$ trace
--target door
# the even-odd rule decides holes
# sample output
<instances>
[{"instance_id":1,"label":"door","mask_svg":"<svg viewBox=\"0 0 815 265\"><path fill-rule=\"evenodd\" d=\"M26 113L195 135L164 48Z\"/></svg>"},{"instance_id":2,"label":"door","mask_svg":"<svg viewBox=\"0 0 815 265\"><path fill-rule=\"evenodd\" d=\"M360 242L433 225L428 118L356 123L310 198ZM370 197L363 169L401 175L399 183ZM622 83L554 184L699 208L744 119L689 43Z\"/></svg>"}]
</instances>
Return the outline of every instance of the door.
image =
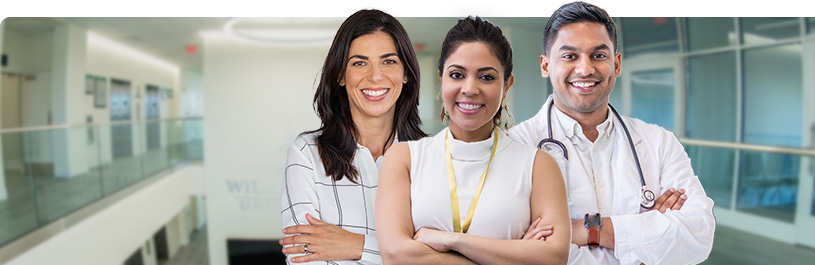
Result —
<instances>
[{"instance_id":1,"label":"door","mask_svg":"<svg viewBox=\"0 0 815 265\"><path fill-rule=\"evenodd\" d=\"M2 114L2 124L0 124L0 128L5 129L18 128L22 127L21 114L21 90L20 75L3 73L1 82L2 92L0 105ZM24 169L23 158L23 133L7 133L2 135L2 152L3 164L6 170L13 170L22 173Z\"/></svg>"},{"instance_id":2,"label":"door","mask_svg":"<svg viewBox=\"0 0 815 265\"><path fill-rule=\"evenodd\" d=\"M131 85L130 81L111 79L110 104L111 122L122 122L131 120ZM111 125L111 129L112 153L113 159L132 156L133 155L132 134L131 124L117 124Z\"/></svg>"},{"instance_id":3,"label":"door","mask_svg":"<svg viewBox=\"0 0 815 265\"><path fill-rule=\"evenodd\" d=\"M656 124L674 132L681 137L680 132L684 131L684 84L682 62L681 58L676 54L664 54L666 55L644 56L624 61L621 66L623 70L620 78L623 82L622 90L622 100L623 106L616 108L622 113L642 120L648 123Z\"/></svg>"},{"instance_id":4,"label":"door","mask_svg":"<svg viewBox=\"0 0 815 265\"><path fill-rule=\"evenodd\" d=\"M796 243L815 248L815 208L815 156L804 156L801 160L797 202L795 217ZM815 101L815 39L811 38L804 42L803 57L803 87L802 144L811 150L815 150L815 105L810 103Z\"/></svg>"},{"instance_id":5,"label":"door","mask_svg":"<svg viewBox=\"0 0 815 265\"><path fill-rule=\"evenodd\" d=\"M151 150L160 148L160 122L158 121L159 117L159 104L160 100L159 87L154 85L146 85L146 98L145 102L146 106L146 123L147 149Z\"/></svg>"}]
</instances>

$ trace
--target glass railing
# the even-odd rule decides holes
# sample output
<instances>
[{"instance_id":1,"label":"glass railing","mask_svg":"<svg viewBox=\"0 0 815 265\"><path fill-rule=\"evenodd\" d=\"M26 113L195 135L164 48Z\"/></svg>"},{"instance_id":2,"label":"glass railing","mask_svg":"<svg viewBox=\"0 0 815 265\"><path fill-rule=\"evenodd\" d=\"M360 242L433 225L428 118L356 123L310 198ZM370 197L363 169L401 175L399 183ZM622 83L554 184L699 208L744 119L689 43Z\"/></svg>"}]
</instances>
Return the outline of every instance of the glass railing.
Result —
<instances>
[{"instance_id":1,"label":"glass railing","mask_svg":"<svg viewBox=\"0 0 815 265\"><path fill-rule=\"evenodd\" d=\"M34 230L105 197L178 164L203 159L203 120L199 118L181 119L155 120L132 123L122 123L64 128L48 128L13 130L3 130L2 135L2 173L0 177L0 247Z\"/></svg>"},{"instance_id":2,"label":"glass railing","mask_svg":"<svg viewBox=\"0 0 815 265\"><path fill-rule=\"evenodd\" d=\"M799 193L809 187L799 187L799 180L814 174L811 167L815 162L815 149L797 148L716 142L686 139L681 140L690 158L694 171L698 176L708 196L712 198L717 206L736 211L789 223L795 222ZM815 208L811 212L815 216ZM812 202L815 206L815 196Z\"/></svg>"}]
</instances>

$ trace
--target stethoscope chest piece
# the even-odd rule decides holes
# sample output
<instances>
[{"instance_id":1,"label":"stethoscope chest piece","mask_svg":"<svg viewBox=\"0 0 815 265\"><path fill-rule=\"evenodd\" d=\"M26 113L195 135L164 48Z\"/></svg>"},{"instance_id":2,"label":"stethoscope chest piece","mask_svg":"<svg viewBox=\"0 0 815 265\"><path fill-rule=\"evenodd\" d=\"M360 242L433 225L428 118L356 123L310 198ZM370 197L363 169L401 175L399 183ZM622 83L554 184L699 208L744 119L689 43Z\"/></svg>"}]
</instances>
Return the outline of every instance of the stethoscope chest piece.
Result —
<instances>
[{"instance_id":1,"label":"stethoscope chest piece","mask_svg":"<svg viewBox=\"0 0 815 265\"><path fill-rule=\"evenodd\" d=\"M654 207L655 201L655 194L650 190L643 187L642 190L641 207L645 208L646 209L650 209Z\"/></svg>"}]
</instances>

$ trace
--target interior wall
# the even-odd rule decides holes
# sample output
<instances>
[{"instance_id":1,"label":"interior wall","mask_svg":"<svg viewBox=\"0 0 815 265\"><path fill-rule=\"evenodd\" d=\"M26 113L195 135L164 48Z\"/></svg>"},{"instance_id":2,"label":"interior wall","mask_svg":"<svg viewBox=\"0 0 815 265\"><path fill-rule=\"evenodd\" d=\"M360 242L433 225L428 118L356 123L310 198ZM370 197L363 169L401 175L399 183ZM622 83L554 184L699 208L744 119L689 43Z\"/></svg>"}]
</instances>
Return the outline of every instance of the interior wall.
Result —
<instances>
[{"instance_id":1,"label":"interior wall","mask_svg":"<svg viewBox=\"0 0 815 265\"><path fill-rule=\"evenodd\" d=\"M204 39L204 89L206 96L204 110L207 115L204 125L206 161L205 165L207 197L206 196L210 263L214 265L227 265L226 239L231 238L276 240L282 237L280 219L280 202L287 150L300 132L319 128L320 122L311 106L318 76L329 47L280 48L250 44L230 39L223 35L207 34Z\"/></svg>"},{"instance_id":2,"label":"interior wall","mask_svg":"<svg viewBox=\"0 0 815 265\"><path fill-rule=\"evenodd\" d=\"M180 103L180 117L203 117L204 87L203 80L203 76L201 73L188 70L181 70L181 80L179 97Z\"/></svg>"},{"instance_id":3,"label":"interior wall","mask_svg":"<svg viewBox=\"0 0 815 265\"><path fill-rule=\"evenodd\" d=\"M88 34L85 65L86 73L107 78L107 91L110 91L112 78L129 81L131 85L131 121L144 120L147 110L144 98L147 84L155 85L161 88L173 88L173 98L168 100L160 101L160 118L167 118L176 117L169 114L178 113L169 109L178 105L171 102L179 99L178 92L180 73L179 69L156 64L153 59L122 45L103 38ZM94 107L94 95L90 94L84 96L84 104L85 117L90 116L95 123L107 123L111 121L109 101L110 93L107 93L107 105L103 108ZM99 132L99 138L103 147L100 153L102 163L107 163L112 160L110 126L101 126ZM144 152L146 143L134 140L132 148L134 154L140 154ZM143 126L134 125L131 129L132 137L140 137L144 136ZM166 146L167 140L162 132L161 146ZM161 130L166 133L166 126L162 126Z\"/></svg>"},{"instance_id":4,"label":"interior wall","mask_svg":"<svg viewBox=\"0 0 815 265\"><path fill-rule=\"evenodd\" d=\"M67 125L84 123L84 117L82 109L85 84L85 61L86 33L84 29L68 24L56 26L54 30L53 41L49 44L52 49L51 72L51 111L50 116L53 125ZM52 131L51 136L53 140L54 168L54 177L72 177L87 172L88 168L86 131L77 129L61 129ZM46 44L34 41L40 45Z\"/></svg>"}]
</instances>

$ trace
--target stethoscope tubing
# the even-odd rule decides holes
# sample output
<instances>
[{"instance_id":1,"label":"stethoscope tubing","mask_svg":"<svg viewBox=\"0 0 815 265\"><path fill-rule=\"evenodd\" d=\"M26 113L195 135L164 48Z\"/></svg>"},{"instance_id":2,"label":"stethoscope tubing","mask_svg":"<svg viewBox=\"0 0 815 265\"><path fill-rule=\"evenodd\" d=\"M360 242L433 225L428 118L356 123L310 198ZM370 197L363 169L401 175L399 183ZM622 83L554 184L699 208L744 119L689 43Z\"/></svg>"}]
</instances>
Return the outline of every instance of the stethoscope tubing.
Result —
<instances>
[{"instance_id":1,"label":"stethoscope tubing","mask_svg":"<svg viewBox=\"0 0 815 265\"><path fill-rule=\"evenodd\" d=\"M609 108L620 122L628 141L630 149L632 153L642 187L643 199L640 205L644 208L649 209L653 207L653 198L646 199L646 193L652 197L654 193L646 188L646 184L639 159L629 131L625 123L614 107L609 102L608 104ZM560 141L554 139L553 137L551 115L554 104L554 100L550 103L547 115L548 137L541 140L538 145L538 149L543 150L543 145L547 142L556 144L563 152L564 157L568 162L568 151L565 145Z\"/></svg>"}]
</instances>

